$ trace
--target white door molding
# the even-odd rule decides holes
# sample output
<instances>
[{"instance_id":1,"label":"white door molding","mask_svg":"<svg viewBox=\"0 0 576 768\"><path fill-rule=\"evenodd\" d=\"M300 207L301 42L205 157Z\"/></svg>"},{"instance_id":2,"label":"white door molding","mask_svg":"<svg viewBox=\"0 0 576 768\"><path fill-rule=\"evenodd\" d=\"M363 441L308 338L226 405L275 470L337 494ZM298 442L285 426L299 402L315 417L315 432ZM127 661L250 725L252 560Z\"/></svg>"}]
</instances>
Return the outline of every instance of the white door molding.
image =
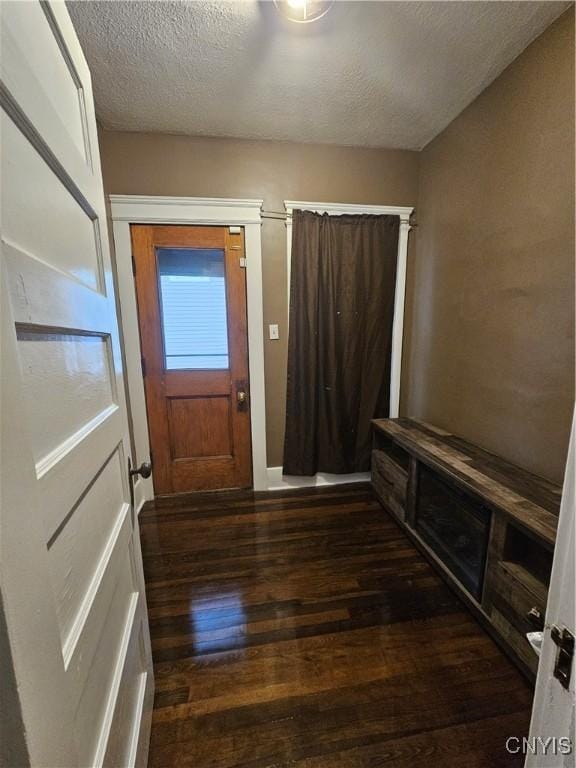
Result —
<instances>
[{"instance_id":1,"label":"white door molding","mask_svg":"<svg viewBox=\"0 0 576 768\"><path fill-rule=\"evenodd\" d=\"M394 309L392 339L390 387L390 405L389 414L391 418L399 417L404 316L408 242L408 234L411 228L410 217L414 210L414 207L385 206L295 201L284 201L287 217L287 269L288 301L289 308L291 265L292 233L292 214L294 210L304 210L322 214L337 215L351 214L356 215L389 215L398 216L400 220Z\"/></svg>"},{"instance_id":2,"label":"white door molding","mask_svg":"<svg viewBox=\"0 0 576 768\"><path fill-rule=\"evenodd\" d=\"M261 233L261 209L263 201L258 199L157 197L153 196L110 195L122 327L125 345L129 406L132 417L137 464L148 459L150 451L145 396L141 365L141 353L132 260L130 224L161 224L243 226L245 234L245 243L251 418L253 490L267 490L264 358ZM137 485L143 484L142 496L146 501L153 498L152 478Z\"/></svg>"}]
</instances>

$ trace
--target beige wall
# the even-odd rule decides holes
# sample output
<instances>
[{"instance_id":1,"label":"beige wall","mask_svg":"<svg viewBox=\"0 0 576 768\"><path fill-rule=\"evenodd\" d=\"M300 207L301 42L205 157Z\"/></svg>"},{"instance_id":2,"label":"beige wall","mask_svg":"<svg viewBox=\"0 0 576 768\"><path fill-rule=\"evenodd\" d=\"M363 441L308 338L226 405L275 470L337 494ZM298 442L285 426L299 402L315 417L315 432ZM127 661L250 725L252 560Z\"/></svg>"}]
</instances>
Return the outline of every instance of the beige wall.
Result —
<instances>
[{"instance_id":1,"label":"beige wall","mask_svg":"<svg viewBox=\"0 0 576 768\"><path fill-rule=\"evenodd\" d=\"M102 132L100 137L104 184L107 193L211 197L242 197L263 198L265 209L282 211L284 199L317 201L399 205L414 205L417 197L417 174L418 154L414 152L365 149L162 135ZM265 333L265 368L268 466L276 466L282 463L287 348L286 339L287 292L286 281L286 230L283 222L266 220L263 225L264 322L280 324L280 341L270 341Z\"/></svg>"},{"instance_id":2,"label":"beige wall","mask_svg":"<svg viewBox=\"0 0 576 768\"><path fill-rule=\"evenodd\" d=\"M282 210L283 199L406 205L417 204L418 228L411 233L401 411L445 427L535 472L559 481L563 473L574 392L574 9L550 27L422 153L162 135L101 132L101 150L105 187L108 193L220 197L262 197L267 210ZM285 228L282 222L266 221L263 226L264 321L280 323L280 341L265 341L268 466L282 464L286 368L286 309Z\"/></svg>"},{"instance_id":3,"label":"beige wall","mask_svg":"<svg viewBox=\"0 0 576 768\"><path fill-rule=\"evenodd\" d=\"M573 8L549 28L469 107L421 153L416 260L409 278L410 305L404 386L404 410L452 430L518 464L557 481L562 478L574 397L574 14Z\"/></svg>"}]
</instances>

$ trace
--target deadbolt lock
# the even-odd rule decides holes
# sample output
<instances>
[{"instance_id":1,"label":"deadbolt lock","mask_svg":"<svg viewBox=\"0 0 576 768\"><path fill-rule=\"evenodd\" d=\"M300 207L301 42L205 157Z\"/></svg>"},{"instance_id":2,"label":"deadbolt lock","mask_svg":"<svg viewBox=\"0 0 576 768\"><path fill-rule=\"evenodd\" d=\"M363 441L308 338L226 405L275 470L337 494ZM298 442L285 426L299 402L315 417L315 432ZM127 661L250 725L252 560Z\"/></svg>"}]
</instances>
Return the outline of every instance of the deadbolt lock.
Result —
<instances>
[{"instance_id":1,"label":"deadbolt lock","mask_svg":"<svg viewBox=\"0 0 576 768\"><path fill-rule=\"evenodd\" d=\"M240 390L237 393L237 401L239 405L244 405L247 401L247 395L246 391Z\"/></svg>"}]
</instances>

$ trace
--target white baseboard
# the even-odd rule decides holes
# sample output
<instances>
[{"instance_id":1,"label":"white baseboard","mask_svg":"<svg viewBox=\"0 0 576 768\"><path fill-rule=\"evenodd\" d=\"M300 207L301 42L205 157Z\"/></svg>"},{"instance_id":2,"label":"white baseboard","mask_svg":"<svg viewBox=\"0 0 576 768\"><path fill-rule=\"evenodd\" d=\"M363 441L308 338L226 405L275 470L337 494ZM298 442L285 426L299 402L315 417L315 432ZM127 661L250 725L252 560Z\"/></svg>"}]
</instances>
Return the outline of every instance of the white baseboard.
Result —
<instances>
[{"instance_id":1,"label":"white baseboard","mask_svg":"<svg viewBox=\"0 0 576 768\"><path fill-rule=\"evenodd\" d=\"M337 474L323 473L318 473L313 476L299 476L283 475L281 466L267 468L268 482L268 490L273 491L287 490L298 488L326 486L349 483L362 482L366 482L370 480L370 473Z\"/></svg>"}]
</instances>

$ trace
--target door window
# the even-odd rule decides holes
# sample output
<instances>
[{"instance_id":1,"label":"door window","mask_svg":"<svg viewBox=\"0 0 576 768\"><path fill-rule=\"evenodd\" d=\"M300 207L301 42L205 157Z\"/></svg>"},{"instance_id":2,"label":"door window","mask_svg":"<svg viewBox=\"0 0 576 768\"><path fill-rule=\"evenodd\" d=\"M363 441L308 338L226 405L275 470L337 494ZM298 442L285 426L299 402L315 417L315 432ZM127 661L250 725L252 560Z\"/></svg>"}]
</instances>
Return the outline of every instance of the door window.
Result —
<instances>
[{"instance_id":1,"label":"door window","mask_svg":"<svg viewBox=\"0 0 576 768\"><path fill-rule=\"evenodd\" d=\"M229 369L225 269L224 250L217 249L167 248L156 248L159 278L165 362L165 370L216 369Z\"/></svg>"}]
</instances>

